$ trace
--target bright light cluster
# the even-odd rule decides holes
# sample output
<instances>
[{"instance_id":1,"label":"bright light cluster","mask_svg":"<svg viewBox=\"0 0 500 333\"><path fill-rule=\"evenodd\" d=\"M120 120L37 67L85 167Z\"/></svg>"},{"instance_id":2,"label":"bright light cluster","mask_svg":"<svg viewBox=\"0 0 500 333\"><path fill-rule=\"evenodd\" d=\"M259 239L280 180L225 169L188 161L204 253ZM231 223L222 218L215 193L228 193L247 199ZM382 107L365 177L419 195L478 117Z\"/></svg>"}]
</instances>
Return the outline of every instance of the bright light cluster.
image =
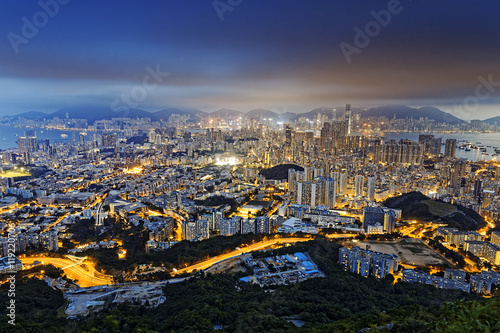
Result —
<instances>
[{"instance_id":1,"label":"bright light cluster","mask_svg":"<svg viewBox=\"0 0 500 333\"><path fill-rule=\"evenodd\" d=\"M218 158L216 160L216 165L221 166L226 165L230 165L232 166L238 164L238 162L237 158L233 157L227 157L222 159Z\"/></svg>"}]
</instances>

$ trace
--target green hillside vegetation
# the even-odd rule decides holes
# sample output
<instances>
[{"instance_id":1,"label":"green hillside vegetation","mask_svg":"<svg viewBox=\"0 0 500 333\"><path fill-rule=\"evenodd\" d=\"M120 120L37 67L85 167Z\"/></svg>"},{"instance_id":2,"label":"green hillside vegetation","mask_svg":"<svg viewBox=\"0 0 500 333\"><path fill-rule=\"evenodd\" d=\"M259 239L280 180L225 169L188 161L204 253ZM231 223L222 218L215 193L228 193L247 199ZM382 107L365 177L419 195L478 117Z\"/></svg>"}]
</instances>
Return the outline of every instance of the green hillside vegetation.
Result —
<instances>
[{"instance_id":1,"label":"green hillside vegetation","mask_svg":"<svg viewBox=\"0 0 500 333\"><path fill-rule=\"evenodd\" d=\"M181 241L165 251L154 252L149 254L145 252L143 247L139 249L138 245L131 243L130 247L125 246L127 250L127 255L126 260L118 260L118 248L107 249L89 250L82 253L81 256L88 256L93 258L97 263L97 268L108 273L113 273L117 271L130 271L139 264L152 264L157 267L161 265L170 270L181 267L218 255L231 251L242 244L250 244L261 240L268 237L268 235L260 234L244 234L242 235L235 235L226 237L222 236L213 237L200 242ZM158 278L164 279L167 278L168 274L158 275ZM146 234L141 238L146 238ZM125 241L125 245L129 243Z\"/></svg>"},{"instance_id":2,"label":"green hillside vegetation","mask_svg":"<svg viewBox=\"0 0 500 333\"><path fill-rule=\"evenodd\" d=\"M445 203L432 200L425 200L421 202L425 204L426 204L430 213L437 216L442 217L449 214L453 213L457 211L457 208L453 205Z\"/></svg>"},{"instance_id":3,"label":"green hillside vegetation","mask_svg":"<svg viewBox=\"0 0 500 333\"><path fill-rule=\"evenodd\" d=\"M344 271L337 261L339 244L322 238L290 247L274 250L265 254L259 251L258 256L307 250L319 268L328 275L324 278L315 278L293 285L262 288L256 285L237 281L243 275L206 275L199 273L196 277L177 284L167 285L164 290L167 301L157 308L148 308L127 304L118 305L110 309L91 314L79 320L68 320L56 316L56 311L63 303L62 294L52 289L44 282L34 279L19 281L19 294L16 299L19 305L18 320L16 327L8 326L5 315L0 318L0 332L154 332L213 332L214 325L222 327L222 332L358 332L363 329L391 327L390 332L460 332L467 328L469 332L495 332L498 326L499 298L484 300L477 296L459 291L437 289L432 286L416 284L393 283L392 275L385 279L365 278ZM0 303L5 304L7 294L4 285L0 290ZM301 329L289 322L291 318L306 322Z\"/></svg>"},{"instance_id":4,"label":"green hillside vegetation","mask_svg":"<svg viewBox=\"0 0 500 333\"><path fill-rule=\"evenodd\" d=\"M259 175L263 176L267 179L276 180L281 180L288 179L288 171L289 169L293 169L297 171L301 171L305 170L301 167L297 165L293 164L281 164L283 165L278 165L271 168L266 169L262 169L259 173Z\"/></svg>"},{"instance_id":5,"label":"green hillside vegetation","mask_svg":"<svg viewBox=\"0 0 500 333\"><path fill-rule=\"evenodd\" d=\"M430 199L428 197L419 192L411 192L400 196L387 199L384 203L385 206L391 208L402 209L402 218L407 220L430 221L434 220L440 216L433 215L429 210L429 206L422 202Z\"/></svg>"},{"instance_id":6,"label":"green hillside vegetation","mask_svg":"<svg viewBox=\"0 0 500 333\"><path fill-rule=\"evenodd\" d=\"M28 312L23 312L22 327L15 327L20 332L212 332L214 325L223 326L223 332L357 332L364 328L393 324L392 332L426 332L432 329L439 329L437 320L449 311L442 306L447 302L463 299L476 302L480 297L454 290L442 290L427 285L398 283L394 284L392 276L386 279L365 278L344 271L337 261L339 244L322 238L291 247L278 249L274 253L290 253L307 250L312 258L327 277L311 279L294 285L262 288L253 284L237 282L242 275L205 275L200 273L196 277L177 284L167 285L165 289L166 302L156 308L146 308L127 304L119 305L111 309L92 314L78 321L59 318L53 319L55 311L62 303L60 292L54 291L41 281L31 281L32 286L25 286L27 291L32 291L35 286L39 290L34 302L22 297L30 306ZM477 322L484 326L495 326L494 317L477 315ZM301 320L306 323L301 329L286 320L290 318ZM52 301L49 306L36 300L47 295ZM463 306L463 312L467 313L470 301ZM45 316L38 315L36 311L45 311ZM0 327L5 332L5 327Z\"/></svg>"},{"instance_id":7,"label":"green hillside vegetation","mask_svg":"<svg viewBox=\"0 0 500 333\"><path fill-rule=\"evenodd\" d=\"M431 200L426 196L419 192L411 192L397 197L390 198L385 201L384 205L390 208L402 209L402 219L409 220L414 220L426 222L435 221L440 221L447 224L450 227L454 227L460 230L478 230L487 225L482 217L472 210L462 206L448 204L438 201Z\"/></svg>"},{"instance_id":8,"label":"green hillside vegetation","mask_svg":"<svg viewBox=\"0 0 500 333\"><path fill-rule=\"evenodd\" d=\"M199 206L215 206L226 205L235 206L236 204L235 200L233 199L224 197L224 196L217 195L215 196L211 196L203 200L195 200L195 204Z\"/></svg>"}]
</instances>

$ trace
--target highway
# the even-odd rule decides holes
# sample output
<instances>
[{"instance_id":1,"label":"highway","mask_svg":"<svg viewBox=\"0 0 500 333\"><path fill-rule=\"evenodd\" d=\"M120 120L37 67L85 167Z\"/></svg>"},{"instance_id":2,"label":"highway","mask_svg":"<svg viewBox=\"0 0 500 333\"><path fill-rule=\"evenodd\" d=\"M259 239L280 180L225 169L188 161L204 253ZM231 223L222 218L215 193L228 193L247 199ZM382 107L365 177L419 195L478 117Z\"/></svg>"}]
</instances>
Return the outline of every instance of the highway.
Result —
<instances>
[{"instance_id":1,"label":"highway","mask_svg":"<svg viewBox=\"0 0 500 333\"><path fill-rule=\"evenodd\" d=\"M81 287L89 287L101 285L107 285L112 284L112 280L107 278L95 277L91 272L87 271L79 265L75 265L75 262L69 259L62 258L44 257L23 257L25 258L20 258L24 265L32 265L36 261L45 264L50 264L58 268L64 268L64 271L69 278L77 281L76 283Z\"/></svg>"},{"instance_id":2,"label":"highway","mask_svg":"<svg viewBox=\"0 0 500 333\"><path fill-rule=\"evenodd\" d=\"M31 265L36 261L45 264L51 264L56 267L63 269L67 276L73 280L77 280L77 284L81 287L89 287L103 285L111 285L113 280L105 278L93 276L93 273L86 270L72 260L64 258L44 257L25 257L20 258L24 265ZM204 270L224 260L239 256L244 253L261 250L276 245L280 245L291 244L299 242L306 242L314 239L307 237L287 237L285 238L275 238L265 241L263 241L236 249L228 253L219 255L176 271L176 274L190 273L196 270ZM329 238L340 238L357 236L354 234L332 234L326 236Z\"/></svg>"},{"instance_id":3,"label":"highway","mask_svg":"<svg viewBox=\"0 0 500 333\"><path fill-rule=\"evenodd\" d=\"M235 257L247 252L258 251L277 244L290 244L298 242L304 242L312 240L313 238L291 237L287 238L276 238L265 241L260 242L234 250L228 253L220 255L214 257L193 265L177 270L176 274L189 273L195 270L203 270L208 268L217 263L233 257Z\"/></svg>"},{"instance_id":4,"label":"highway","mask_svg":"<svg viewBox=\"0 0 500 333\"><path fill-rule=\"evenodd\" d=\"M348 233L346 234L326 234L325 236L328 238L348 238L354 237L360 235L358 234L354 234Z\"/></svg>"}]
</instances>

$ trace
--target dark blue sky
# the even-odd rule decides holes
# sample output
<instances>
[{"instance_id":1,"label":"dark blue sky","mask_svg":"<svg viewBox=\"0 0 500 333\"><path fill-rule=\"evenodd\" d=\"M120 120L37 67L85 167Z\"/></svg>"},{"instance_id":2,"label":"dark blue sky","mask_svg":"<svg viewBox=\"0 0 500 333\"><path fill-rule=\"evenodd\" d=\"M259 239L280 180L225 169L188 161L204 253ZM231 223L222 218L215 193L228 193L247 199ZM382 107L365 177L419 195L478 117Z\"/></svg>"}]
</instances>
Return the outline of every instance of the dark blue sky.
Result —
<instances>
[{"instance_id":1,"label":"dark blue sky","mask_svg":"<svg viewBox=\"0 0 500 333\"><path fill-rule=\"evenodd\" d=\"M373 1L219 0L230 9L218 14L213 0L161 0L129 1L59 0L64 3L52 17L40 13L43 9L37 1L3 1L0 17L0 115L13 114L31 110L50 111L77 105L110 105L122 96L138 90L148 73L145 67L156 68L168 73L157 86L148 88L146 97L140 95L132 101L145 110L156 110L169 106L193 107L211 111L224 107L245 111L260 107L281 111L304 112L316 107L333 106L349 103L359 107L387 104L436 105L465 119L484 118L500 114L500 2L495 0L473 1ZM368 23L372 36L346 59L340 44L355 48L355 26L364 31ZM370 11L386 10L389 6L394 10L386 27L370 24L374 19ZM37 34L24 30L24 18L39 25ZM494 81L490 86L477 88L481 81ZM48 4L57 0L41 0Z\"/></svg>"}]
</instances>

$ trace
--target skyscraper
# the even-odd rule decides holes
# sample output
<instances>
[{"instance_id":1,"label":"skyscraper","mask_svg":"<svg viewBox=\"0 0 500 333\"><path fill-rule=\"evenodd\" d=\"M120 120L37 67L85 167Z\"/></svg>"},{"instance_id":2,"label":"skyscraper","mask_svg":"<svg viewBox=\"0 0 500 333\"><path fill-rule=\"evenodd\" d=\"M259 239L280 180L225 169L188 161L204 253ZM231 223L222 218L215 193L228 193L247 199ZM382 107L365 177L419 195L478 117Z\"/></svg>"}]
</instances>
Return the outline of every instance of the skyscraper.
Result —
<instances>
[{"instance_id":1,"label":"skyscraper","mask_svg":"<svg viewBox=\"0 0 500 333\"><path fill-rule=\"evenodd\" d=\"M363 189L365 178L363 175L356 175L355 180L355 196L362 196L363 194Z\"/></svg>"},{"instance_id":2,"label":"skyscraper","mask_svg":"<svg viewBox=\"0 0 500 333\"><path fill-rule=\"evenodd\" d=\"M473 191L474 197L478 203L481 203L482 199L482 180L478 178L478 179L475 180L474 187L474 193Z\"/></svg>"},{"instance_id":3,"label":"skyscraper","mask_svg":"<svg viewBox=\"0 0 500 333\"><path fill-rule=\"evenodd\" d=\"M345 128L345 134L346 136L350 135L351 131L351 106L350 104L346 104L345 117L344 116Z\"/></svg>"},{"instance_id":4,"label":"skyscraper","mask_svg":"<svg viewBox=\"0 0 500 333\"><path fill-rule=\"evenodd\" d=\"M367 199L370 201L375 201L375 194L376 180L376 176L373 175L368 177L367 186Z\"/></svg>"},{"instance_id":5,"label":"skyscraper","mask_svg":"<svg viewBox=\"0 0 500 333\"><path fill-rule=\"evenodd\" d=\"M335 208L336 206L336 181L332 178L327 178L324 185L325 200L324 204L329 207L331 208Z\"/></svg>"},{"instance_id":6,"label":"skyscraper","mask_svg":"<svg viewBox=\"0 0 500 333\"><path fill-rule=\"evenodd\" d=\"M339 194L344 195L348 194L347 193L347 184L348 176L347 172L344 172L340 174L339 183Z\"/></svg>"},{"instance_id":7,"label":"skyscraper","mask_svg":"<svg viewBox=\"0 0 500 333\"><path fill-rule=\"evenodd\" d=\"M289 125L288 122L285 126L285 144L287 147L291 147L292 145L292 129Z\"/></svg>"},{"instance_id":8,"label":"skyscraper","mask_svg":"<svg viewBox=\"0 0 500 333\"><path fill-rule=\"evenodd\" d=\"M395 230L396 219L395 215L393 211L386 211L384 215L384 232L389 233L393 233Z\"/></svg>"},{"instance_id":9,"label":"skyscraper","mask_svg":"<svg viewBox=\"0 0 500 333\"><path fill-rule=\"evenodd\" d=\"M17 141L19 153L21 154L28 153L32 153L36 151L37 149L37 139L35 134L34 131L26 131L24 137L18 137Z\"/></svg>"},{"instance_id":10,"label":"skyscraper","mask_svg":"<svg viewBox=\"0 0 500 333\"><path fill-rule=\"evenodd\" d=\"M457 144L457 140L455 139L447 139L445 143L445 156L447 157L454 158L455 156L456 148Z\"/></svg>"}]
</instances>

